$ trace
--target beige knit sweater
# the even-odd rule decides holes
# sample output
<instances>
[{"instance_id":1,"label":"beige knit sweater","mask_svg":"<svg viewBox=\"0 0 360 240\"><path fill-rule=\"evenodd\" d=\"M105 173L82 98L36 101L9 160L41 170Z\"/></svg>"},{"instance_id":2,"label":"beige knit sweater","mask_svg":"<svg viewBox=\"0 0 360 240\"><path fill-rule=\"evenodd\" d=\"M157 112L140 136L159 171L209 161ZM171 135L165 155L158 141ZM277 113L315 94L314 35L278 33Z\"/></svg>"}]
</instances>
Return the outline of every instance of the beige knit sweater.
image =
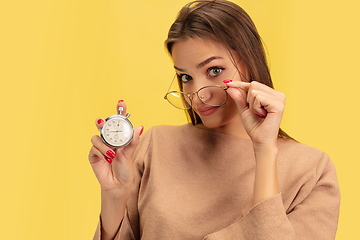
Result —
<instances>
[{"instance_id":1,"label":"beige knit sweater","mask_svg":"<svg viewBox=\"0 0 360 240\"><path fill-rule=\"evenodd\" d=\"M337 228L340 199L340 194L334 165L326 154L311 147L289 140L278 140L279 153L278 158L278 171L279 185L281 193L250 208L253 188L255 160L251 140L238 138L231 136L199 129L190 124L180 126L157 126L144 133L137 149L135 163L136 173L133 190L127 206L126 215L115 239L188 240L210 240L249 239L253 240L272 239L309 239L313 240L334 239ZM100 221L94 239L100 239Z\"/></svg>"}]
</instances>

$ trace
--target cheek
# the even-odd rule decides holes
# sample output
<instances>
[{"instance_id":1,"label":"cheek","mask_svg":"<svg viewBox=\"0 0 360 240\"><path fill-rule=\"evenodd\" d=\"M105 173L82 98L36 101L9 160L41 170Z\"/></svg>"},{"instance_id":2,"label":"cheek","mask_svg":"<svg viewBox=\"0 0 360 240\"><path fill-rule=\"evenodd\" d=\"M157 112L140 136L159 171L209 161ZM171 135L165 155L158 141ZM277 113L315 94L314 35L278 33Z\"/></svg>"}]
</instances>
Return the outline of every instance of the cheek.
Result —
<instances>
[{"instance_id":1,"label":"cheek","mask_svg":"<svg viewBox=\"0 0 360 240\"><path fill-rule=\"evenodd\" d=\"M191 82L187 82L189 83L183 84L181 85L182 89L183 92L188 93L193 93L193 90L191 84L192 86Z\"/></svg>"}]
</instances>

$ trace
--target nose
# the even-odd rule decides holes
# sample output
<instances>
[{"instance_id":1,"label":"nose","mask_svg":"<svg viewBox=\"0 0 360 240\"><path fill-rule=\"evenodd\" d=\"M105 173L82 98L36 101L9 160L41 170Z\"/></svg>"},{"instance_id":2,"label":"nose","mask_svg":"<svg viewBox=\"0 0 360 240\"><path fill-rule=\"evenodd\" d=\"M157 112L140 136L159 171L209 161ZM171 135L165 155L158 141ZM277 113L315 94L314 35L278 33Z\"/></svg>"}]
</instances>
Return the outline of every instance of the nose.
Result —
<instances>
[{"instance_id":1,"label":"nose","mask_svg":"<svg viewBox=\"0 0 360 240\"><path fill-rule=\"evenodd\" d=\"M201 101L198 96L197 92L193 92L193 93L188 94L188 96L191 100L193 104L197 104L201 103ZM201 99L201 96L200 97Z\"/></svg>"},{"instance_id":2,"label":"nose","mask_svg":"<svg viewBox=\"0 0 360 240\"><path fill-rule=\"evenodd\" d=\"M200 94L196 94L199 90L200 89L204 87L209 85L206 78L204 79L199 78L195 79L192 80L195 80L193 86L193 90L194 90L192 94L191 93L191 98L194 104L201 104L204 100L204 96Z\"/></svg>"}]
</instances>

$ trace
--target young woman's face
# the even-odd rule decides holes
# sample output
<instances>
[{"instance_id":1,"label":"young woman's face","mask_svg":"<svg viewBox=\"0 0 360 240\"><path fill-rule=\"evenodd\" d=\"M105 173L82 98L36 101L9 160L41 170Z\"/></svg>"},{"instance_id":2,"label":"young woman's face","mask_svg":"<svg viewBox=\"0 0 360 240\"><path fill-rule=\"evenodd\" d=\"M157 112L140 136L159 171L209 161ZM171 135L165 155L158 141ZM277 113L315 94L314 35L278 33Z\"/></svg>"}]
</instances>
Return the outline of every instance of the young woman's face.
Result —
<instances>
[{"instance_id":1,"label":"young woman's face","mask_svg":"<svg viewBox=\"0 0 360 240\"><path fill-rule=\"evenodd\" d=\"M194 93L204 86L217 85L222 86L224 85L223 81L229 79L240 81L240 76L233 62L229 52L222 44L208 40L205 40L197 38L191 38L174 44L172 50L172 56L174 63L174 67L176 71L178 78L182 83L184 93ZM221 127L234 121L234 119L240 119L236 104L230 97L225 104L219 107L212 107L201 102L197 95L193 95L192 104L192 108L200 117L206 128L214 128ZM240 71L246 76L246 69L234 53L233 56Z\"/></svg>"}]
</instances>

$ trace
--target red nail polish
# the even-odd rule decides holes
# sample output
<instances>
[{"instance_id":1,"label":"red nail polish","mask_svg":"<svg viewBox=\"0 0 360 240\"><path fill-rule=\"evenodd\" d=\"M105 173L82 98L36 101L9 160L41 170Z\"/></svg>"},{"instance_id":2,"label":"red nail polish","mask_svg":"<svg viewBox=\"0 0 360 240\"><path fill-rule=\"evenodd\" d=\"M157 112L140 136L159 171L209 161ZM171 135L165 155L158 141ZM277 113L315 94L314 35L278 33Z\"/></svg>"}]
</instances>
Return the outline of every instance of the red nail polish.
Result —
<instances>
[{"instance_id":1,"label":"red nail polish","mask_svg":"<svg viewBox=\"0 0 360 240\"><path fill-rule=\"evenodd\" d=\"M118 103L123 102L125 101L123 100L119 100Z\"/></svg>"},{"instance_id":2,"label":"red nail polish","mask_svg":"<svg viewBox=\"0 0 360 240\"><path fill-rule=\"evenodd\" d=\"M222 82L227 83L231 83L233 81L231 80L225 80Z\"/></svg>"},{"instance_id":3,"label":"red nail polish","mask_svg":"<svg viewBox=\"0 0 360 240\"><path fill-rule=\"evenodd\" d=\"M112 158L115 158L116 155L115 154L112 150L109 150L105 153Z\"/></svg>"},{"instance_id":4,"label":"red nail polish","mask_svg":"<svg viewBox=\"0 0 360 240\"><path fill-rule=\"evenodd\" d=\"M140 137L142 135L144 128L143 126L140 132Z\"/></svg>"},{"instance_id":5,"label":"red nail polish","mask_svg":"<svg viewBox=\"0 0 360 240\"><path fill-rule=\"evenodd\" d=\"M106 161L110 163L112 163L112 160L106 156L104 156Z\"/></svg>"},{"instance_id":6,"label":"red nail polish","mask_svg":"<svg viewBox=\"0 0 360 240\"><path fill-rule=\"evenodd\" d=\"M102 119L98 119L97 123L100 124L104 122L104 120Z\"/></svg>"}]
</instances>

